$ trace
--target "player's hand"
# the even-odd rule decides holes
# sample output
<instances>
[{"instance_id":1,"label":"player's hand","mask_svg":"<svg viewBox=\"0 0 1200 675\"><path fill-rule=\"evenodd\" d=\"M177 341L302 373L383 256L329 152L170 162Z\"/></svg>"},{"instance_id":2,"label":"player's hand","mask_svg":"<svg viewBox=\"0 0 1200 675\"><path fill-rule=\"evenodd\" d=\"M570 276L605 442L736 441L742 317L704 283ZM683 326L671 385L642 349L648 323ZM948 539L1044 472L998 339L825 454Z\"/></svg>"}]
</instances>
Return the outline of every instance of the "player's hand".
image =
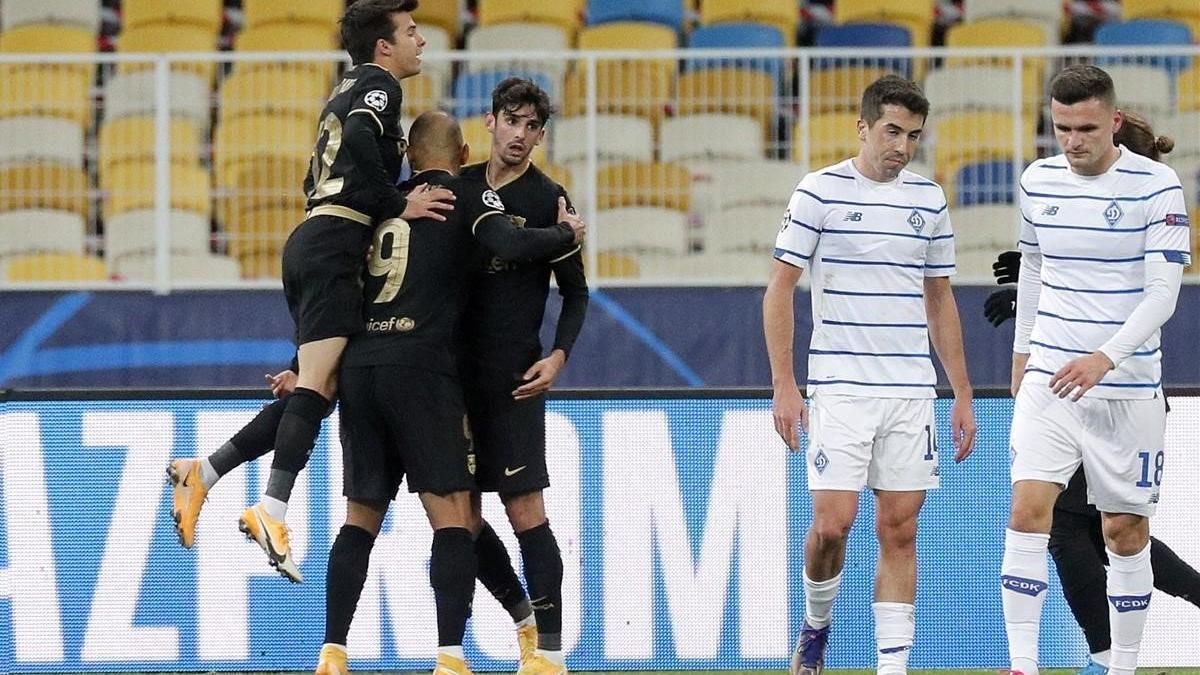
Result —
<instances>
[{"instance_id":1,"label":"player's hand","mask_svg":"<svg viewBox=\"0 0 1200 675\"><path fill-rule=\"evenodd\" d=\"M997 290L989 295L984 304L984 315L993 326L998 327L1005 321L1015 317L1017 293L1016 289L1007 288Z\"/></svg>"},{"instance_id":2,"label":"player's hand","mask_svg":"<svg viewBox=\"0 0 1200 675\"><path fill-rule=\"evenodd\" d=\"M574 233L574 244L582 244L586 235L586 225L580 217L572 211L568 210L565 197L560 196L558 199L558 223L567 223L571 228Z\"/></svg>"},{"instance_id":3,"label":"player's hand","mask_svg":"<svg viewBox=\"0 0 1200 675\"><path fill-rule=\"evenodd\" d=\"M406 207L400 217L409 220L420 218L428 218L439 221L445 221L446 217L439 211L452 211L454 207L455 195L449 190L443 187L422 183L414 188L407 196Z\"/></svg>"},{"instance_id":4,"label":"player's hand","mask_svg":"<svg viewBox=\"0 0 1200 675\"><path fill-rule=\"evenodd\" d=\"M803 398L796 387L785 387L775 389L772 406L775 429L790 450L795 452L800 450L800 430L808 432L808 409Z\"/></svg>"},{"instance_id":5,"label":"player's hand","mask_svg":"<svg viewBox=\"0 0 1200 675\"><path fill-rule=\"evenodd\" d=\"M1100 381L1115 366L1108 356L1099 351L1068 361L1051 379L1049 385L1052 391L1061 398L1071 397L1071 401L1078 401L1083 395Z\"/></svg>"},{"instance_id":6,"label":"player's hand","mask_svg":"<svg viewBox=\"0 0 1200 675\"><path fill-rule=\"evenodd\" d=\"M992 266L994 276L999 284L1017 283L1019 278L1020 263L1022 255L1019 251L1006 251L999 254L997 260Z\"/></svg>"},{"instance_id":7,"label":"player's hand","mask_svg":"<svg viewBox=\"0 0 1200 675\"><path fill-rule=\"evenodd\" d=\"M534 363L523 375L524 383L511 393L515 400L524 400L543 394L551 388L558 374L565 364L565 354L560 350L554 350L550 355Z\"/></svg>"},{"instance_id":8,"label":"player's hand","mask_svg":"<svg viewBox=\"0 0 1200 675\"><path fill-rule=\"evenodd\" d=\"M274 375L266 374L265 377L273 395L277 398L282 398L292 393L296 386L298 378L298 374L289 369L280 372Z\"/></svg>"},{"instance_id":9,"label":"player's hand","mask_svg":"<svg viewBox=\"0 0 1200 675\"><path fill-rule=\"evenodd\" d=\"M953 404L950 417L953 442L956 450L954 459L956 463L964 461L972 452L974 447L977 430L971 397L956 397Z\"/></svg>"},{"instance_id":10,"label":"player's hand","mask_svg":"<svg viewBox=\"0 0 1200 675\"><path fill-rule=\"evenodd\" d=\"M1030 354L1014 352L1012 362L1010 392L1015 399L1021 385Z\"/></svg>"}]
</instances>

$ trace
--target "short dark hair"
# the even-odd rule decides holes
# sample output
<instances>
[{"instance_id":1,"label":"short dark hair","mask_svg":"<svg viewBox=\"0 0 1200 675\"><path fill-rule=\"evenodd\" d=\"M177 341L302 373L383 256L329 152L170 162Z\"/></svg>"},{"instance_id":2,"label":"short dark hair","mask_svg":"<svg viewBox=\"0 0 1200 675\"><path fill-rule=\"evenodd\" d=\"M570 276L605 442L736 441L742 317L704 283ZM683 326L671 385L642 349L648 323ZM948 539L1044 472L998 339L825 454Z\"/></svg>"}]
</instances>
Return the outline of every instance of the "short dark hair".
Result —
<instances>
[{"instance_id":1,"label":"short dark hair","mask_svg":"<svg viewBox=\"0 0 1200 675\"><path fill-rule=\"evenodd\" d=\"M1065 105L1072 105L1095 97L1110 106L1115 106L1115 89L1111 77L1102 69L1093 65L1077 64L1066 67L1053 78L1050 85L1051 99Z\"/></svg>"},{"instance_id":2,"label":"short dark hair","mask_svg":"<svg viewBox=\"0 0 1200 675\"><path fill-rule=\"evenodd\" d=\"M889 74L881 77L866 88L863 93L860 110L860 117L870 126L880 119L883 113L883 106L889 104L902 106L911 112L925 118L929 115L930 103L916 83L894 74Z\"/></svg>"},{"instance_id":3,"label":"short dark hair","mask_svg":"<svg viewBox=\"0 0 1200 675\"><path fill-rule=\"evenodd\" d=\"M492 92L492 100L491 111L493 115L498 115L501 110L512 112L517 110L525 105L532 105L539 121L545 125L554 111L550 101L549 95L532 80L520 77L509 77L498 83Z\"/></svg>"},{"instance_id":4,"label":"short dark hair","mask_svg":"<svg viewBox=\"0 0 1200 675\"><path fill-rule=\"evenodd\" d=\"M411 13L417 9L418 0L355 0L346 10L339 22L342 46L350 54L354 66L373 61L375 45L380 38L391 43L395 29L391 16L397 13Z\"/></svg>"}]
</instances>

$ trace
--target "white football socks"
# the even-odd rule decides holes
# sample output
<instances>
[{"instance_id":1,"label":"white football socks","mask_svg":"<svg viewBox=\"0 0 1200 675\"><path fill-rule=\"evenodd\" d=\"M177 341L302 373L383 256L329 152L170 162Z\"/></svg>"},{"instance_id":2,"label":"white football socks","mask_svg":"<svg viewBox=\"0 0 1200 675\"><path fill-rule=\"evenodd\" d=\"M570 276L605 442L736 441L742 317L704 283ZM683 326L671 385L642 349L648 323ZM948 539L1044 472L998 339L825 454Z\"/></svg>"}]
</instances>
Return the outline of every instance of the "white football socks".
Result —
<instances>
[{"instance_id":1,"label":"white football socks","mask_svg":"<svg viewBox=\"0 0 1200 675\"><path fill-rule=\"evenodd\" d=\"M1107 550L1110 564L1107 580L1111 637L1111 654L1109 672L1113 675L1132 675L1136 669L1139 651L1153 588L1153 573L1150 560L1150 547L1148 543L1141 551L1130 556L1121 556Z\"/></svg>"},{"instance_id":2,"label":"white football socks","mask_svg":"<svg viewBox=\"0 0 1200 675\"><path fill-rule=\"evenodd\" d=\"M1048 569L1047 555L1049 535L1019 532L1008 529L1006 533L1002 572L1002 601L1012 669L1027 675L1038 675L1038 645L1041 615L1047 589Z\"/></svg>"},{"instance_id":3,"label":"white football socks","mask_svg":"<svg viewBox=\"0 0 1200 675\"><path fill-rule=\"evenodd\" d=\"M840 572L832 578L824 581L812 581L805 570L803 576L805 595L806 618L808 625L814 628L823 628L829 626L831 621L831 611L839 589L842 576Z\"/></svg>"},{"instance_id":4,"label":"white football socks","mask_svg":"<svg viewBox=\"0 0 1200 675\"><path fill-rule=\"evenodd\" d=\"M906 603L884 602L877 602L872 605L874 614L877 651L877 675L905 675L907 671L907 662L912 649L915 630L914 605Z\"/></svg>"}]
</instances>

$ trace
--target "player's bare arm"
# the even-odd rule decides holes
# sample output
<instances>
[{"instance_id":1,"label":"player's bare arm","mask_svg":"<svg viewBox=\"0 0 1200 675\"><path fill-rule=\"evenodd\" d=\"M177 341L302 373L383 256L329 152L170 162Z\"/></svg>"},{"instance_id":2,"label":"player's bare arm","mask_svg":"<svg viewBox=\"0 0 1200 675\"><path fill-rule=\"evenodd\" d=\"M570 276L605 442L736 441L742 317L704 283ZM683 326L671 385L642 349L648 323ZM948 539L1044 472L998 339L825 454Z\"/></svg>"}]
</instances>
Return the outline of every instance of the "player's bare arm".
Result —
<instances>
[{"instance_id":1,"label":"player's bare arm","mask_svg":"<svg viewBox=\"0 0 1200 675\"><path fill-rule=\"evenodd\" d=\"M794 289L802 274L802 269L777 260L773 264L771 275L763 298L763 325L772 376L773 400L772 406L775 429L791 451L799 451L799 430L808 430L808 411L795 379L793 356L794 340Z\"/></svg>"},{"instance_id":2,"label":"player's bare arm","mask_svg":"<svg viewBox=\"0 0 1200 675\"><path fill-rule=\"evenodd\" d=\"M951 411L951 425L953 441L956 449L955 462L961 462L972 453L977 428L972 408L973 393L966 366L960 321L949 277L927 277L924 282L925 301L929 324L930 339L950 382L954 395L954 401Z\"/></svg>"}]
</instances>

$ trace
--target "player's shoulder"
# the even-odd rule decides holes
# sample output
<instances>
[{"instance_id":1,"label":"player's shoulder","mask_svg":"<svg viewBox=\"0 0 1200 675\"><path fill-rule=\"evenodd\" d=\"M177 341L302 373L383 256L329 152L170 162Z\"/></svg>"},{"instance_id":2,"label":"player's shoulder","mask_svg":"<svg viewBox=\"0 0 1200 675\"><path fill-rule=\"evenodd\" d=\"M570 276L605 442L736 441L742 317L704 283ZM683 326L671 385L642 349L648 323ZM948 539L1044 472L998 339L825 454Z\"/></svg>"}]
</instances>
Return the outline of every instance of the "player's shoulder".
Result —
<instances>
[{"instance_id":1,"label":"player's shoulder","mask_svg":"<svg viewBox=\"0 0 1200 675\"><path fill-rule=\"evenodd\" d=\"M362 100L365 104L377 112L381 113L389 109L398 110L402 97L402 91L399 83L388 71L374 64L363 64L356 67L347 77L353 76L354 82L349 92L352 101Z\"/></svg>"},{"instance_id":2,"label":"player's shoulder","mask_svg":"<svg viewBox=\"0 0 1200 675\"><path fill-rule=\"evenodd\" d=\"M505 206L500 196L492 189L476 177L463 175L460 171L460 175L446 178L443 185L454 192L458 200L463 200L465 206L482 211L505 211Z\"/></svg>"},{"instance_id":3,"label":"player's shoulder","mask_svg":"<svg viewBox=\"0 0 1200 675\"><path fill-rule=\"evenodd\" d=\"M544 172L537 166L531 162L524 176L532 188L541 191L549 192L557 195L565 193L565 188Z\"/></svg>"},{"instance_id":4,"label":"player's shoulder","mask_svg":"<svg viewBox=\"0 0 1200 675\"><path fill-rule=\"evenodd\" d=\"M356 89L375 88L381 88L390 91L398 91L402 88L398 80L386 69L373 63L356 65L352 71Z\"/></svg>"},{"instance_id":5,"label":"player's shoulder","mask_svg":"<svg viewBox=\"0 0 1200 675\"><path fill-rule=\"evenodd\" d=\"M1132 152L1127 149L1123 149L1123 155L1114 170L1127 176L1144 179L1143 189L1158 190L1169 188L1180 184L1180 180L1174 169L1161 162Z\"/></svg>"},{"instance_id":6,"label":"player's shoulder","mask_svg":"<svg viewBox=\"0 0 1200 675\"><path fill-rule=\"evenodd\" d=\"M1060 154L1035 160L1026 167L1021 175L1020 182L1023 186L1043 182L1061 180L1070 170L1065 155Z\"/></svg>"},{"instance_id":7,"label":"player's shoulder","mask_svg":"<svg viewBox=\"0 0 1200 675\"><path fill-rule=\"evenodd\" d=\"M462 167L459 173L459 177L475 180L483 180L486 176L486 162L478 162L480 163L470 164Z\"/></svg>"}]
</instances>

